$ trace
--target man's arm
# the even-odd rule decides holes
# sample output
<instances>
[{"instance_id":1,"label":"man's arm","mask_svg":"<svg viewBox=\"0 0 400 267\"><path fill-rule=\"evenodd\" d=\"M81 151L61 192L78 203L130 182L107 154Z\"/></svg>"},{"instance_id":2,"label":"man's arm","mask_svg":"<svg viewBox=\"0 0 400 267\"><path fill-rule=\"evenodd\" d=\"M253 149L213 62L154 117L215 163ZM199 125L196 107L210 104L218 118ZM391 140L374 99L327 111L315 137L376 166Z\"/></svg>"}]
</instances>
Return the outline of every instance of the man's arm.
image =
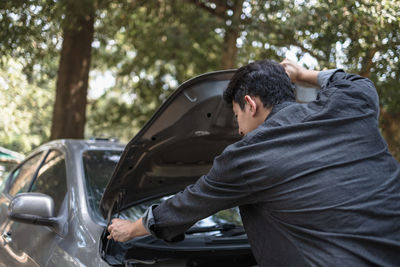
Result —
<instances>
[{"instance_id":1,"label":"man's arm","mask_svg":"<svg viewBox=\"0 0 400 267\"><path fill-rule=\"evenodd\" d=\"M292 82L301 84L306 83L316 86L322 90L328 88L335 88L336 92L346 93L342 95L342 100L350 97L353 102L352 106L356 108L365 109L364 105L365 103L375 112L375 116L378 120L379 114L379 99L375 87L372 82L368 79L355 74L349 74L340 69L333 69L321 71L308 70L298 65L293 61L286 59L281 62Z\"/></svg>"},{"instance_id":2,"label":"man's arm","mask_svg":"<svg viewBox=\"0 0 400 267\"><path fill-rule=\"evenodd\" d=\"M213 166L209 173L200 177L196 183L188 186L184 191L178 193L173 197L163 202L159 205L150 207L140 220L133 222L124 220L114 219L112 224L108 227L110 234L108 238L118 241L126 241L138 236L145 235L149 233L158 238L168 241L177 241L182 239L185 231L197 221L213 214L217 211L244 204L253 203L256 201L256 196L244 177L242 175L242 170L254 156L254 151L237 143L227 147L221 155L215 158Z\"/></svg>"}]
</instances>

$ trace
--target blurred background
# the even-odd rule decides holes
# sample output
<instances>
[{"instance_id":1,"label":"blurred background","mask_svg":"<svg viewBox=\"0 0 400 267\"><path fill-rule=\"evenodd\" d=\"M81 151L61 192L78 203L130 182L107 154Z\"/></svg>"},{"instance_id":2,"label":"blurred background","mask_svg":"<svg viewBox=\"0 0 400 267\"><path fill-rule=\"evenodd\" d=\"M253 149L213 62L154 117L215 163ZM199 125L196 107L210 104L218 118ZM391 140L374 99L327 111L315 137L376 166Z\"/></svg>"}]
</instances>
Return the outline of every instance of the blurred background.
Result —
<instances>
[{"instance_id":1,"label":"blurred background","mask_svg":"<svg viewBox=\"0 0 400 267\"><path fill-rule=\"evenodd\" d=\"M400 1L346 0L276 0L266 1L242 0L2 0L0 7L0 144L9 154L7 161L18 161L20 155L51 139L70 138L111 137L124 142L129 141L150 117L159 105L184 81L197 75L214 70L236 68L249 62L266 58L281 61L286 57L296 60L308 68L319 70L333 68L338 68L370 78L376 85L380 98L380 127L393 155L400 161Z\"/></svg>"}]
</instances>

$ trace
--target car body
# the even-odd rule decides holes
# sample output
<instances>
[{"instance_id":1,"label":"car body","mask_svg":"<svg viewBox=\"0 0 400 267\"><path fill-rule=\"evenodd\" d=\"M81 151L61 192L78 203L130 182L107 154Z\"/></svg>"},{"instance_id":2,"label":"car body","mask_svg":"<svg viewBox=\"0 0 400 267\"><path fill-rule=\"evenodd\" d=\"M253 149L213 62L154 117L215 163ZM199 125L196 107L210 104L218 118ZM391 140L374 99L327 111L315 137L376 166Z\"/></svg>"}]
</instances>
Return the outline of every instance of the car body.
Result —
<instances>
[{"instance_id":1,"label":"car body","mask_svg":"<svg viewBox=\"0 0 400 267\"><path fill-rule=\"evenodd\" d=\"M143 128L127 145L108 140L58 140L45 144L34 151L10 173L0 197L0 266L101 266L116 265L123 266L239 266L256 266L236 208L222 211L199 222L187 231L185 240L174 243L167 243L150 236L140 237L121 244L107 239L107 225L113 217L136 219L140 217L148 206L169 197L208 172L214 159L225 147L239 139L231 107L222 101L222 93L234 72L234 70L209 73L199 76L181 85L160 108Z\"/></svg>"},{"instance_id":2,"label":"car body","mask_svg":"<svg viewBox=\"0 0 400 267\"><path fill-rule=\"evenodd\" d=\"M99 141L57 140L44 145L34 151L19 165L11 172L0 198L0 266L107 266L100 257L94 257L94 252L98 254L99 238L104 228L104 224L99 223L91 216L86 195L85 173L81 155L87 151L97 150L122 152L124 146L113 142ZM41 222L36 219L10 218L9 214L13 203L21 206L13 209L26 207L32 210L31 215L38 215L39 209L47 202L40 199L28 198L29 202L15 203L19 196L24 196L25 192L39 192L52 198L54 207L48 215L42 213L42 217L47 218L50 222ZM15 214L29 214L29 210L25 211L16 211ZM112 165L111 170L101 169L105 172L112 173ZM34 176L38 176L35 182L31 185ZM36 200L38 205L33 205Z\"/></svg>"}]
</instances>

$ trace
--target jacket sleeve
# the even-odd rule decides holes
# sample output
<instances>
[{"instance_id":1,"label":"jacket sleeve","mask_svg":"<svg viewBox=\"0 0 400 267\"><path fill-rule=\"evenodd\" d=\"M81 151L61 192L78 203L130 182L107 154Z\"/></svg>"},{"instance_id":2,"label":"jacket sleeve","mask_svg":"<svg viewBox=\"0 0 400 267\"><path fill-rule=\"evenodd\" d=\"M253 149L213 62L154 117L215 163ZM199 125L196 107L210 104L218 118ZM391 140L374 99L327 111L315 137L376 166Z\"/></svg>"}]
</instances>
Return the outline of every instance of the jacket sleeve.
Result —
<instances>
[{"instance_id":1,"label":"jacket sleeve","mask_svg":"<svg viewBox=\"0 0 400 267\"><path fill-rule=\"evenodd\" d=\"M200 177L196 183L185 188L185 190L176 194L174 197L169 199L157 206L150 207L143 217L143 221L144 225L149 231L153 235L166 241L177 241L183 239L183 233L196 222L221 210L244 204L255 202L251 189L241 174L241 166L243 159L237 156L240 150L237 143L227 147L221 155L215 158L213 166L207 175Z\"/></svg>"},{"instance_id":2,"label":"jacket sleeve","mask_svg":"<svg viewBox=\"0 0 400 267\"><path fill-rule=\"evenodd\" d=\"M318 75L318 82L321 88L320 95L323 98L338 97L338 101L344 101L344 103L348 102L354 109L358 109L361 113L367 109L373 112L376 119L379 119L379 98L375 87L371 81L367 78L354 74L345 73L342 69L335 69L333 70L321 71Z\"/></svg>"}]
</instances>

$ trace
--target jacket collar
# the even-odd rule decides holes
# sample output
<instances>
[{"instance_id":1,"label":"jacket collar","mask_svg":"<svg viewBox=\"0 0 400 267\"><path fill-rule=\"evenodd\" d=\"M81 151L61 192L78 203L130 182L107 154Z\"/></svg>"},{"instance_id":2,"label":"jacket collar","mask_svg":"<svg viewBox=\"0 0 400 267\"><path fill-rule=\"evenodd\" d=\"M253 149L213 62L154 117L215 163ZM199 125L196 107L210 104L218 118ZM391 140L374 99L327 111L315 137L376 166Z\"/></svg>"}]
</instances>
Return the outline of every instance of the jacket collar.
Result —
<instances>
[{"instance_id":1,"label":"jacket collar","mask_svg":"<svg viewBox=\"0 0 400 267\"><path fill-rule=\"evenodd\" d=\"M285 101L287 102L283 102L273 106L271 113L269 114L265 120L266 121L272 117L281 110L288 106L293 104L297 102L293 101Z\"/></svg>"}]
</instances>

